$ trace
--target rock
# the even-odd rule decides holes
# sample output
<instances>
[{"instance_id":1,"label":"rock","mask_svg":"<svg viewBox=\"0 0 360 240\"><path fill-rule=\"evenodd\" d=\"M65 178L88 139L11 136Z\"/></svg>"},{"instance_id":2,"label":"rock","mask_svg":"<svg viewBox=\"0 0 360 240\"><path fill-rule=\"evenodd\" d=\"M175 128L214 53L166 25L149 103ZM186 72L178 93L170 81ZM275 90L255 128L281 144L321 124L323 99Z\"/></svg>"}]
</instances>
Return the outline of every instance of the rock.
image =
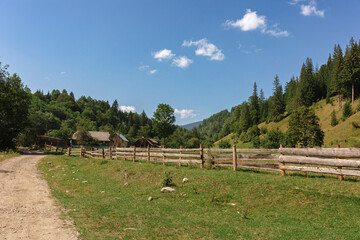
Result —
<instances>
[{"instance_id":1,"label":"rock","mask_svg":"<svg viewBox=\"0 0 360 240\"><path fill-rule=\"evenodd\" d=\"M106 193L104 192L106 191L101 191L102 194Z\"/></svg>"},{"instance_id":2,"label":"rock","mask_svg":"<svg viewBox=\"0 0 360 240\"><path fill-rule=\"evenodd\" d=\"M82 181L82 183L87 183L89 181Z\"/></svg>"},{"instance_id":3,"label":"rock","mask_svg":"<svg viewBox=\"0 0 360 240\"><path fill-rule=\"evenodd\" d=\"M47 162L47 164L53 164L51 162Z\"/></svg>"},{"instance_id":4,"label":"rock","mask_svg":"<svg viewBox=\"0 0 360 240\"><path fill-rule=\"evenodd\" d=\"M154 199L150 196L148 199L148 201L152 201Z\"/></svg>"},{"instance_id":5,"label":"rock","mask_svg":"<svg viewBox=\"0 0 360 240\"><path fill-rule=\"evenodd\" d=\"M188 181L188 178L183 178L182 182L184 183Z\"/></svg>"},{"instance_id":6,"label":"rock","mask_svg":"<svg viewBox=\"0 0 360 240\"><path fill-rule=\"evenodd\" d=\"M123 187L125 187L129 186L129 183L127 182L123 184Z\"/></svg>"},{"instance_id":7,"label":"rock","mask_svg":"<svg viewBox=\"0 0 360 240\"><path fill-rule=\"evenodd\" d=\"M163 187L161 190L161 192L166 193L170 192L174 192L176 190L174 188L168 187Z\"/></svg>"}]
</instances>

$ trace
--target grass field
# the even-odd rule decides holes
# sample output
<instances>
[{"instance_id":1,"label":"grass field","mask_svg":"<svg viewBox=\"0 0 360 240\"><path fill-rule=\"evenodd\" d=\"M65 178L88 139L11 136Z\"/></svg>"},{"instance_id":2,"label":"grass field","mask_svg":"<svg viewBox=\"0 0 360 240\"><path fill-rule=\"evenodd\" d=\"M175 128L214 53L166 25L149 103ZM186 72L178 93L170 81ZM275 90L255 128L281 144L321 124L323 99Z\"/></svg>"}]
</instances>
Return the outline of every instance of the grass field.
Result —
<instances>
[{"instance_id":1,"label":"grass field","mask_svg":"<svg viewBox=\"0 0 360 240\"><path fill-rule=\"evenodd\" d=\"M226 168L212 169L200 169L196 166L188 167L163 166L159 164L148 165L143 162L133 163L129 161L117 160L81 159L76 157L50 156L42 160L39 167L50 186L53 196L59 200L63 208L67 209L67 214L72 217L83 239L280 239L360 239L360 181L354 178L339 182L335 176L322 176L314 174L307 178L301 173L283 177L277 172L241 170L235 173ZM176 193L160 193L161 183L165 171L170 172L175 185ZM182 184L184 176L190 180ZM150 195L154 200L148 202ZM123 188L125 182L130 184Z\"/></svg>"}]
</instances>

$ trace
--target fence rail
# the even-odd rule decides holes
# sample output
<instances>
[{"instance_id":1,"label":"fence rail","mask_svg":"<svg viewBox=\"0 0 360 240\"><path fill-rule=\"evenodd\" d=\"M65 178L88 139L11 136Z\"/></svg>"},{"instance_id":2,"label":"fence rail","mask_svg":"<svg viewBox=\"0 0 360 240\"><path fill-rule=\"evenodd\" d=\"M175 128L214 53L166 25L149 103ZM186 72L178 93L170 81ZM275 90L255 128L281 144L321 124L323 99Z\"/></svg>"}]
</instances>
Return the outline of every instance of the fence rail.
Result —
<instances>
[{"instance_id":1,"label":"fence rail","mask_svg":"<svg viewBox=\"0 0 360 240\"><path fill-rule=\"evenodd\" d=\"M356 148L292 148L266 149L237 149L234 145L232 149L215 149L203 148L200 144L200 148L187 149L180 147L179 149L169 148L139 148L133 147L111 148L96 148L84 147L76 148L68 147L67 156L73 155L83 157L91 157L107 159L123 159L135 162L141 160L148 163L153 162L172 163L178 164L180 166L184 164L199 164L201 168L208 165L217 166L224 166L231 167L235 172L240 168L251 168L280 171L282 176L285 176L286 171L296 171L338 175L340 181L345 176L355 176L360 177L360 149Z\"/></svg>"}]
</instances>

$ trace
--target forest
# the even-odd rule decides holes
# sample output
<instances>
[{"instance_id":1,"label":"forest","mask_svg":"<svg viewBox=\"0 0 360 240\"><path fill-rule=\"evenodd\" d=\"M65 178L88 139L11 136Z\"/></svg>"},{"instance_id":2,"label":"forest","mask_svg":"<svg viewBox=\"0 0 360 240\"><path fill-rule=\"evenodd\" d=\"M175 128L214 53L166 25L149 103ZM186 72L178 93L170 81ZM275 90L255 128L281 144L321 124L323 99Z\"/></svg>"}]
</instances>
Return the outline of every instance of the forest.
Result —
<instances>
[{"instance_id":1,"label":"forest","mask_svg":"<svg viewBox=\"0 0 360 240\"><path fill-rule=\"evenodd\" d=\"M224 110L204 120L201 126L191 130L187 130L175 125L174 109L167 105L167 110L171 116L170 127L165 135L156 126L156 111L153 118L148 117L144 111L140 113L126 112L121 111L117 99L111 104L107 101L94 99L89 96L82 96L76 99L73 92L55 90L45 93L40 89L33 93L23 84L19 76L8 72L9 65L0 66L0 149L14 148L16 145L29 146L35 143L37 136L45 134L51 136L64 139L70 139L73 133L79 130L90 131L98 131L119 132L127 137L130 145L140 137L152 137L168 147L198 147L200 143L210 148L212 144L232 132L234 141L250 142L254 148L276 148L281 144L291 147L321 146L323 142L323 134L318 123L318 119L310 107L319 100L326 99L327 103L332 103L335 95L337 100L338 108L350 114L349 107L360 94L360 49L358 43L352 37L344 52L339 44L336 44L326 63L320 66L314 64L312 58L307 58L301 67L299 76L290 78L283 89L278 76L273 77L273 95L266 98L262 89L258 92L256 81L253 86L253 92L247 101L231 108L231 111ZM290 115L289 129L286 133L276 130L268 131L264 128L259 129L258 124L265 122L277 122ZM228 142L220 142L220 147L230 147ZM305 128L312 129L311 133L304 133ZM342 105L343 100L347 100L346 104ZM333 119L335 124L338 119Z\"/></svg>"}]
</instances>

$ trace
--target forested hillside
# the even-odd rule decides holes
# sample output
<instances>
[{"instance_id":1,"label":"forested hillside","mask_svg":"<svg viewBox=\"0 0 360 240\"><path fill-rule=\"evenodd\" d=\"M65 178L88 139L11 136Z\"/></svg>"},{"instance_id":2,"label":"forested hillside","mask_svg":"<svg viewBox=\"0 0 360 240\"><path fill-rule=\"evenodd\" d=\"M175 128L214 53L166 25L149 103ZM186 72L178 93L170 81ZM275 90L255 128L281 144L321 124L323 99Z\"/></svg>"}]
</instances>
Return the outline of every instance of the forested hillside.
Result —
<instances>
[{"instance_id":1,"label":"forested hillside","mask_svg":"<svg viewBox=\"0 0 360 240\"><path fill-rule=\"evenodd\" d=\"M332 54L329 54L328 61L319 67L313 63L312 58L307 58L300 68L300 75L292 78L286 83L284 89L280 82L279 78L276 74L273 81L273 95L265 99L262 88L258 94L258 86L254 82L253 92L249 99L241 104L232 108L230 113L226 110L213 115L209 119L205 119L199 129L200 133L217 141L231 134L231 143L236 142L251 143L253 147L276 147L281 143L290 146L296 145L289 132L285 132L288 128L289 118L280 126L285 126L285 131L280 131L276 128L268 129L261 123L276 123L298 111L302 107L308 108L323 99L326 104L337 105L337 112L345 110L344 117L339 115L335 122L341 122L353 114L358 108L354 105L355 100L360 96L360 50L358 42L351 38L349 43L345 48L344 54L340 45L335 45ZM314 125L319 124L319 119L314 119ZM328 113L328 117L335 114L332 110ZM322 145L324 141L321 141L314 145Z\"/></svg>"}]
</instances>

